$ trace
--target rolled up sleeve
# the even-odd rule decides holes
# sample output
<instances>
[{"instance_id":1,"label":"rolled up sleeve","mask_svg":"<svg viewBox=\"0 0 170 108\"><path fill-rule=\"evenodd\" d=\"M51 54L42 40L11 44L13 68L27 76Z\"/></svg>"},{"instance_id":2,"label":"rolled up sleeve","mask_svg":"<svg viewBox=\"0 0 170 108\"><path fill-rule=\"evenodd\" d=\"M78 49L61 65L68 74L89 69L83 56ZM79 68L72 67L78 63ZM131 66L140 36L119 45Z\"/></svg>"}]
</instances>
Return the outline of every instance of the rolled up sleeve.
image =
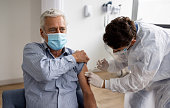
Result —
<instances>
[{"instance_id":1,"label":"rolled up sleeve","mask_svg":"<svg viewBox=\"0 0 170 108\"><path fill-rule=\"evenodd\" d=\"M77 63L72 55L65 56L60 58L51 59L47 57L44 53L43 49L39 46L35 44L31 43L32 44L27 44L24 49L23 56L23 62L22 67L23 71L27 73L32 76L35 80L40 81L48 81L57 79L63 74L64 74L74 67L75 67Z\"/></svg>"}]
</instances>

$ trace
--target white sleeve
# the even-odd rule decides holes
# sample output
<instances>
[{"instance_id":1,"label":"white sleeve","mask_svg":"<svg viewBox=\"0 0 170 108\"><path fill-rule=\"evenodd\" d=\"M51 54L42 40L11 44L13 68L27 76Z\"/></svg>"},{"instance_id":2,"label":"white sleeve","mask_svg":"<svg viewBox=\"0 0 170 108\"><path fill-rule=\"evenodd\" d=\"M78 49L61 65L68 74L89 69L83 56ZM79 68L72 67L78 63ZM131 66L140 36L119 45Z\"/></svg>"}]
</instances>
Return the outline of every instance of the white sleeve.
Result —
<instances>
[{"instance_id":1,"label":"white sleeve","mask_svg":"<svg viewBox=\"0 0 170 108\"><path fill-rule=\"evenodd\" d=\"M153 78L154 76L157 72L162 62L164 56L165 48L166 50L166 45L161 42L157 42L157 43L154 42L150 44L147 44L147 47L144 47L144 50L143 48L138 56L139 57L135 56L133 58L134 63L131 67L131 73L122 78L115 78L105 81L105 83L107 86L106 88L111 90L113 91L124 92L122 93L129 92L133 92L138 91L144 89Z\"/></svg>"},{"instance_id":2,"label":"white sleeve","mask_svg":"<svg viewBox=\"0 0 170 108\"><path fill-rule=\"evenodd\" d=\"M115 60L110 60L109 62L109 66L107 70L107 71L111 73L115 73L120 71L126 67L128 66L127 60L122 61L118 61L114 59Z\"/></svg>"}]
</instances>

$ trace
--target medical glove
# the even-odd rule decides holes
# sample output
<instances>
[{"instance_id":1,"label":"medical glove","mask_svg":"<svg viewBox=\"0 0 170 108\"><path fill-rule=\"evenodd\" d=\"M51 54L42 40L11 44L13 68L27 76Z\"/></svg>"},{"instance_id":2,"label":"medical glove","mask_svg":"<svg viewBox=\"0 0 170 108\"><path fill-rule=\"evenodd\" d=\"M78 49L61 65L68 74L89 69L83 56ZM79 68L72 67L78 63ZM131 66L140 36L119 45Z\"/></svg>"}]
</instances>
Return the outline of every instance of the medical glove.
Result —
<instances>
[{"instance_id":1,"label":"medical glove","mask_svg":"<svg viewBox=\"0 0 170 108\"><path fill-rule=\"evenodd\" d=\"M94 73L89 71L90 72L85 72L85 76L88 77L88 83L89 83L99 88L102 88L103 86L104 80Z\"/></svg>"},{"instance_id":2,"label":"medical glove","mask_svg":"<svg viewBox=\"0 0 170 108\"><path fill-rule=\"evenodd\" d=\"M97 68L103 71L107 71L107 70L109 66L109 64L107 60L105 59L101 60L98 60L97 64Z\"/></svg>"}]
</instances>

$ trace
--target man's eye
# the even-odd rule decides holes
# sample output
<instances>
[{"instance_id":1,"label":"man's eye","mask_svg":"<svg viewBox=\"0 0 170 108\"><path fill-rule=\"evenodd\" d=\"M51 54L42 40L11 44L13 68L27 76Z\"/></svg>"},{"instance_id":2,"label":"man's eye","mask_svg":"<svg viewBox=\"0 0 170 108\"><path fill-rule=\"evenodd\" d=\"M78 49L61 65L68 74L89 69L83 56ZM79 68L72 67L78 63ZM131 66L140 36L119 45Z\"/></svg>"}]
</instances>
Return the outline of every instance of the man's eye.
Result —
<instances>
[{"instance_id":1,"label":"man's eye","mask_svg":"<svg viewBox=\"0 0 170 108\"><path fill-rule=\"evenodd\" d=\"M54 33L57 31L54 29L50 29L49 32Z\"/></svg>"},{"instance_id":2,"label":"man's eye","mask_svg":"<svg viewBox=\"0 0 170 108\"><path fill-rule=\"evenodd\" d=\"M64 28L59 29L62 31L63 31L66 29Z\"/></svg>"},{"instance_id":3,"label":"man's eye","mask_svg":"<svg viewBox=\"0 0 170 108\"><path fill-rule=\"evenodd\" d=\"M52 30L49 32L55 33L56 31L57 30Z\"/></svg>"}]
</instances>

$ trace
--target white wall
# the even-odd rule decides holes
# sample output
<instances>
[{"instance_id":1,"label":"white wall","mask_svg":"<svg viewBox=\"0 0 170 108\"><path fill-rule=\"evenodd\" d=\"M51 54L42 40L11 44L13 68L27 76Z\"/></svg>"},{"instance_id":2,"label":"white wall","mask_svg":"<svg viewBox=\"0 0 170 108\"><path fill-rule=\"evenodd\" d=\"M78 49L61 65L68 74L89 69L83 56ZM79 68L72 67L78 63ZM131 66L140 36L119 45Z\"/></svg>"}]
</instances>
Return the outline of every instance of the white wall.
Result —
<instances>
[{"instance_id":1,"label":"white wall","mask_svg":"<svg viewBox=\"0 0 170 108\"><path fill-rule=\"evenodd\" d=\"M80 49L84 49L89 57L90 57L90 61L88 63L88 68L90 69L94 69L95 66L98 59L101 59L107 56L108 56L105 50L103 45L104 45L102 38L104 31L104 14L102 11L102 7L103 3L107 3L109 1L107 0L65 0L64 3L64 11L67 17L68 25L68 38L69 38L67 46L76 50L77 49L82 50ZM132 4L132 0L113 0L113 4L122 4L121 16L122 15L131 17ZM90 17L84 17L83 15L83 11L84 5L91 5L92 7L92 16ZM117 16L113 15L112 15L111 19L113 19Z\"/></svg>"},{"instance_id":2,"label":"white wall","mask_svg":"<svg viewBox=\"0 0 170 108\"><path fill-rule=\"evenodd\" d=\"M142 19L142 21L150 23L159 24L170 24L170 16L169 12L170 8L170 0L139 0L138 15L138 19Z\"/></svg>"},{"instance_id":3,"label":"white wall","mask_svg":"<svg viewBox=\"0 0 170 108\"><path fill-rule=\"evenodd\" d=\"M7 80L16 81L17 83L18 79L22 78L22 72L21 68L22 60L23 48L25 44L31 41L38 41L40 40L39 35L39 26L40 6L40 0L0 0L0 44L1 48L0 55L0 84L4 84L9 83Z\"/></svg>"},{"instance_id":4,"label":"white wall","mask_svg":"<svg viewBox=\"0 0 170 108\"><path fill-rule=\"evenodd\" d=\"M0 65L0 85L2 84L1 82L9 80L13 82L13 79L17 79L22 78L22 72L21 68L22 60L23 48L26 43L34 41L41 41L39 33L39 19L41 11L41 0L0 0L0 33L1 37L0 44L1 48L0 59L1 60ZM84 49L87 53L91 60L89 61L88 66L91 70L95 67L97 60L108 56L104 49L103 45L102 36L104 32L104 14L101 10L102 4L107 2L109 0L64 0L64 11L66 15L68 24L68 41L67 46L75 50L78 49ZM117 4L121 3L122 5L121 15L123 15L131 17L131 12L132 0L113 0L113 3ZM83 15L83 9L84 5L91 5L93 9L92 17L86 18ZM112 15L112 19L114 19L116 15Z\"/></svg>"}]
</instances>

